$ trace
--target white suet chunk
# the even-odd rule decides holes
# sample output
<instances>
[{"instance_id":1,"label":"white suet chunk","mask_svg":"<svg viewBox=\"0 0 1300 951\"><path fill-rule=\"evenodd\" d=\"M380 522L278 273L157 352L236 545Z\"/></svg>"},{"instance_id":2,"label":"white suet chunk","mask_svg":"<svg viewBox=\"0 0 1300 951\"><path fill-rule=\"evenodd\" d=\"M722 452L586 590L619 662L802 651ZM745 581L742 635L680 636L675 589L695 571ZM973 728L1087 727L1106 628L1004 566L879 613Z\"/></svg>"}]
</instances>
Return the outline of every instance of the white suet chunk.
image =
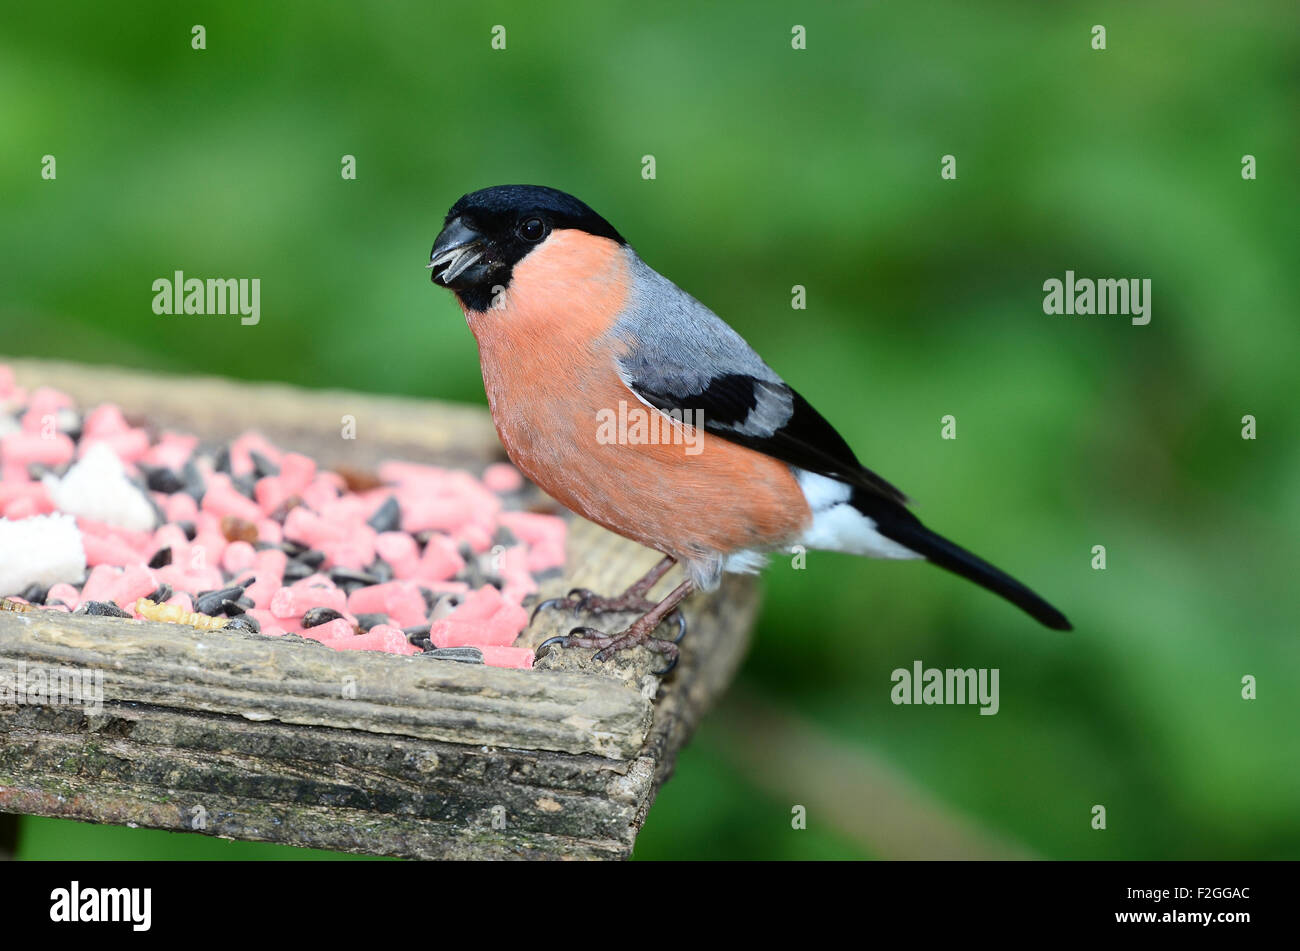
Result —
<instances>
[{"instance_id":1,"label":"white suet chunk","mask_svg":"<svg viewBox=\"0 0 1300 951\"><path fill-rule=\"evenodd\" d=\"M69 515L56 513L15 520L0 518L0 595L17 595L34 582L45 587L61 582L79 584L84 576L86 560L81 535L74 518Z\"/></svg>"},{"instance_id":2,"label":"white suet chunk","mask_svg":"<svg viewBox=\"0 0 1300 951\"><path fill-rule=\"evenodd\" d=\"M46 475L44 481L56 508L61 512L98 521L112 526L135 531L151 531L156 525L157 515L143 492L127 478L125 467L113 449L107 443L94 443L78 462L74 463L62 478Z\"/></svg>"}]
</instances>

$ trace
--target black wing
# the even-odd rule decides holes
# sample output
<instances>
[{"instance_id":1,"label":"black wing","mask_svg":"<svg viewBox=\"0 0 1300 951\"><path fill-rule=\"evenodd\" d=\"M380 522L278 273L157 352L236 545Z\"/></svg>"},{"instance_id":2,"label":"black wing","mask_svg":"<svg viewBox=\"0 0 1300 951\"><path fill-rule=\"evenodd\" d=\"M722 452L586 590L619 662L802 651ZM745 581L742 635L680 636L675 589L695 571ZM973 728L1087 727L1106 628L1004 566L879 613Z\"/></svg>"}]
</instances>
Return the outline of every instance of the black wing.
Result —
<instances>
[{"instance_id":1,"label":"black wing","mask_svg":"<svg viewBox=\"0 0 1300 951\"><path fill-rule=\"evenodd\" d=\"M833 478L904 505L907 497L888 481L861 465L844 439L803 397L782 381L762 379L743 373L726 373L713 377L702 390L682 392L690 387L674 387L671 378L653 373L654 379L638 379L628 374L625 363L623 378L631 390L657 409L669 412L698 411L706 431L778 459L796 467Z\"/></svg>"}]
</instances>

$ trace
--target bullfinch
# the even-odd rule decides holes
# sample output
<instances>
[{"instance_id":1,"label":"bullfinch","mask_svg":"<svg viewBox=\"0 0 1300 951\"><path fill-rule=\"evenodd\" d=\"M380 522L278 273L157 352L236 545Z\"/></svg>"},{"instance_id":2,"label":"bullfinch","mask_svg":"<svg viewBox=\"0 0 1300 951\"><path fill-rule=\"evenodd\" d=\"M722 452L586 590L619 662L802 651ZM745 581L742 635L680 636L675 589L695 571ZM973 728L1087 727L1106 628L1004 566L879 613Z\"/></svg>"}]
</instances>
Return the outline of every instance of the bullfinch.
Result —
<instances>
[{"instance_id":1,"label":"bullfinch","mask_svg":"<svg viewBox=\"0 0 1300 951\"><path fill-rule=\"evenodd\" d=\"M1020 582L924 526L906 506L904 493L861 463L838 432L717 315L644 262L616 228L580 200L549 187L506 185L467 193L452 206L430 253L431 280L453 290L478 346L486 395L500 440L513 463L550 496L579 515L663 554L665 559L629 590L613 598L575 590L574 605L592 611L636 611L642 616L615 637L587 627L545 643L598 649L597 659L634 644L645 644L676 662L676 643L652 636L690 592L716 589L724 572L756 572L770 553L799 547L891 559L925 559L997 593L1051 629L1070 630L1066 617ZM646 595L676 562L686 577L657 604Z\"/></svg>"}]
</instances>

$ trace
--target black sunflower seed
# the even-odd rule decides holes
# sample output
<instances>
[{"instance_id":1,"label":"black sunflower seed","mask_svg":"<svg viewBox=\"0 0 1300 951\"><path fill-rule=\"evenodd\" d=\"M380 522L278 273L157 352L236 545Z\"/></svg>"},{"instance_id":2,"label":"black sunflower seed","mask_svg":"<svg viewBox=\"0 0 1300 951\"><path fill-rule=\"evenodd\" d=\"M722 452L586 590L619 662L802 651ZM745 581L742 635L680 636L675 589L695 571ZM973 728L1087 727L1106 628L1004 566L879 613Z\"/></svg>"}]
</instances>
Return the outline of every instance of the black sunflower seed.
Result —
<instances>
[{"instance_id":1,"label":"black sunflower seed","mask_svg":"<svg viewBox=\"0 0 1300 951\"><path fill-rule=\"evenodd\" d=\"M309 549L295 555L293 559L309 566L314 570L319 568L325 559L325 553L319 550Z\"/></svg>"},{"instance_id":2,"label":"black sunflower seed","mask_svg":"<svg viewBox=\"0 0 1300 951\"><path fill-rule=\"evenodd\" d=\"M275 464L262 454L254 450L250 450L249 455L254 467L254 472L255 478L260 479L269 476L279 475L280 467Z\"/></svg>"},{"instance_id":3,"label":"black sunflower seed","mask_svg":"<svg viewBox=\"0 0 1300 951\"><path fill-rule=\"evenodd\" d=\"M483 664L483 655L479 648L463 646L460 647L434 648L430 650L426 650L422 656L432 657L438 659L474 664Z\"/></svg>"},{"instance_id":4,"label":"black sunflower seed","mask_svg":"<svg viewBox=\"0 0 1300 951\"><path fill-rule=\"evenodd\" d=\"M387 614L381 613L364 613L356 615L357 626L364 632L368 631L372 628L380 624L385 624L389 623L389 618Z\"/></svg>"},{"instance_id":5,"label":"black sunflower seed","mask_svg":"<svg viewBox=\"0 0 1300 951\"><path fill-rule=\"evenodd\" d=\"M231 586L225 588L201 592L196 595L194 602L195 612L214 616L222 611L224 602L236 600L243 595L244 588L237 586Z\"/></svg>"},{"instance_id":6,"label":"black sunflower seed","mask_svg":"<svg viewBox=\"0 0 1300 951\"><path fill-rule=\"evenodd\" d=\"M150 490L170 495L183 490L186 486L185 480L175 471L165 467L140 466L146 477L146 484Z\"/></svg>"},{"instance_id":7,"label":"black sunflower seed","mask_svg":"<svg viewBox=\"0 0 1300 951\"><path fill-rule=\"evenodd\" d=\"M184 483L183 490L194 498L196 502L201 502L206 492L206 484L202 475L192 459L186 461L181 471L181 477Z\"/></svg>"},{"instance_id":8,"label":"black sunflower seed","mask_svg":"<svg viewBox=\"0 0 1300 951\"><path fill-rule=\"evenodd\" d=\"M241 614L232 618L224 627L226 629L243 630L255 633L260 633L260 625L256 618L246 614Z\"/></svg>"},{"instance_id":9,"label":"black sunflower seed","mask_svg":"<svg viewBox=\"0 0 1300 951\"><path fill-rule=\"evenodd\" d=\"M286 563L282 576L283 583L287 585L306 578L315 573L314 569L296 560L291 560Z\"/></svg>"},{"instance_id":10,"label":"black sunflower seed","mask_svg":"<svg viewBox=\"0 0 1300 951\"><path fill-rule=\"evenodd\" d=\"M230 481L233 488L240 493L251 500L256 500L254 495L256 480L252 475L245 475L241 476L232 476Z\"/></svg>"},{"instance_id":11,"label":"black sunflower seed","mask_svg":"<svg viewBox=\"0 0 1300 951\"><path fill-rule=\"evenodd\" d=\"M319 606L308 610L302 615L301 624L303 628L312 628L343 617L339 611L327 607Z\"/></svg>"},{"instance_id":12,"label":"black sunflower seed","mask_svg":"<svg viewBox=\"0 0 1300 951\"><path fill-rule=\"evenodd\" d=\"M379 583L385 583L394 580L394 572L391 566L381 558L376 557L372 563L366 568L367 572L377 579Z\"/></svg>"},{"instance_id":13,"label":"black sunflower seed","mask_svg":"<svg viewBox=\"0 0 1300 951\"><path fill-rule=\"evenodd\" d=\"M74 614L83 615L129 618L133 616L114 603L101 601L88 601L78 607Z\"/></svg>"},{"instance_id":14,"label":"black sunflower seed","mask_svg":"<svg viewBox=\"0 0 1300 951\"><path fill-rule=\"evenodd\" d=\"M48 589L38 583L33 583L27 587L20 593L20 597L32 604L37 605L44 604L48 593Z\"/></svg>"},{"instance_id":15,"label":"black sunflower seed","mask_svg":"<svg viewBox=\"0 0 1300 951\"><path fill-rule=\"evenodd\" d=\"M367 520L367 524L377 532L385 532L394 531L399 527L402 512L395 496L390 496Z\"/></svg>"},{"instance_id":16,"label":"black sunflower seed","mask_svg":"<svg viewBox=\"0 0 1300 951\"><path fill-rule=\"evenodd\" d=\"M147 596L147 599L160 604L170 599L173 595L173 589L171 585L166 583L161 583L156 589Z\"/></svg>"},{"instance_id":17,"label":"black sunflower seed","mask_svg":"<svg viewBox=\"0 0 1300 951\"><path fill-rule=\"evenodd\" d=\"M329 573L330 579L339 587L348 590L350 586L360 587L374 585L380 583L378 578L368 573L341 568L334 568Z\"/></svg>"},{"instance_id":18,"label":"black sunflower seed","mask_svg":"<svg viewBox=\"0 0 1300 951\"><path fill-rule=\"evenodd\" d=\"M430 630L430 625L426 625L404 628L403 632L406 636L409 642L418 646L423 646L420 642L429 640Z\"/></svg>"}]
</instances>

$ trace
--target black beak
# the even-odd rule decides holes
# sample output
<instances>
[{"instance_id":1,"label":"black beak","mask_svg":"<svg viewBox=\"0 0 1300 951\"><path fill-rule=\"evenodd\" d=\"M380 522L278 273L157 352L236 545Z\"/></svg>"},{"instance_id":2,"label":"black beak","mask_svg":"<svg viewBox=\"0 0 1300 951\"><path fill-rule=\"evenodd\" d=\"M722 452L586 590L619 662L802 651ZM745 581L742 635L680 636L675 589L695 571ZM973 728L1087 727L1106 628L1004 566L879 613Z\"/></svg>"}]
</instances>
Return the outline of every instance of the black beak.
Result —
<instances>
[{"instance_id":1,"label":"black beak","mask_svg":"<svg viewBox=\"0 0 1300 951\"><path fill-rule=\"evenodd\" d=\"M446 224L433 245L428 266L432 270L431 279L434 283L440 282L449 287L453 281L481 259L485 250L483 236L463 222L462 218L458 217Z\"/></svg>"}]
</instances>

